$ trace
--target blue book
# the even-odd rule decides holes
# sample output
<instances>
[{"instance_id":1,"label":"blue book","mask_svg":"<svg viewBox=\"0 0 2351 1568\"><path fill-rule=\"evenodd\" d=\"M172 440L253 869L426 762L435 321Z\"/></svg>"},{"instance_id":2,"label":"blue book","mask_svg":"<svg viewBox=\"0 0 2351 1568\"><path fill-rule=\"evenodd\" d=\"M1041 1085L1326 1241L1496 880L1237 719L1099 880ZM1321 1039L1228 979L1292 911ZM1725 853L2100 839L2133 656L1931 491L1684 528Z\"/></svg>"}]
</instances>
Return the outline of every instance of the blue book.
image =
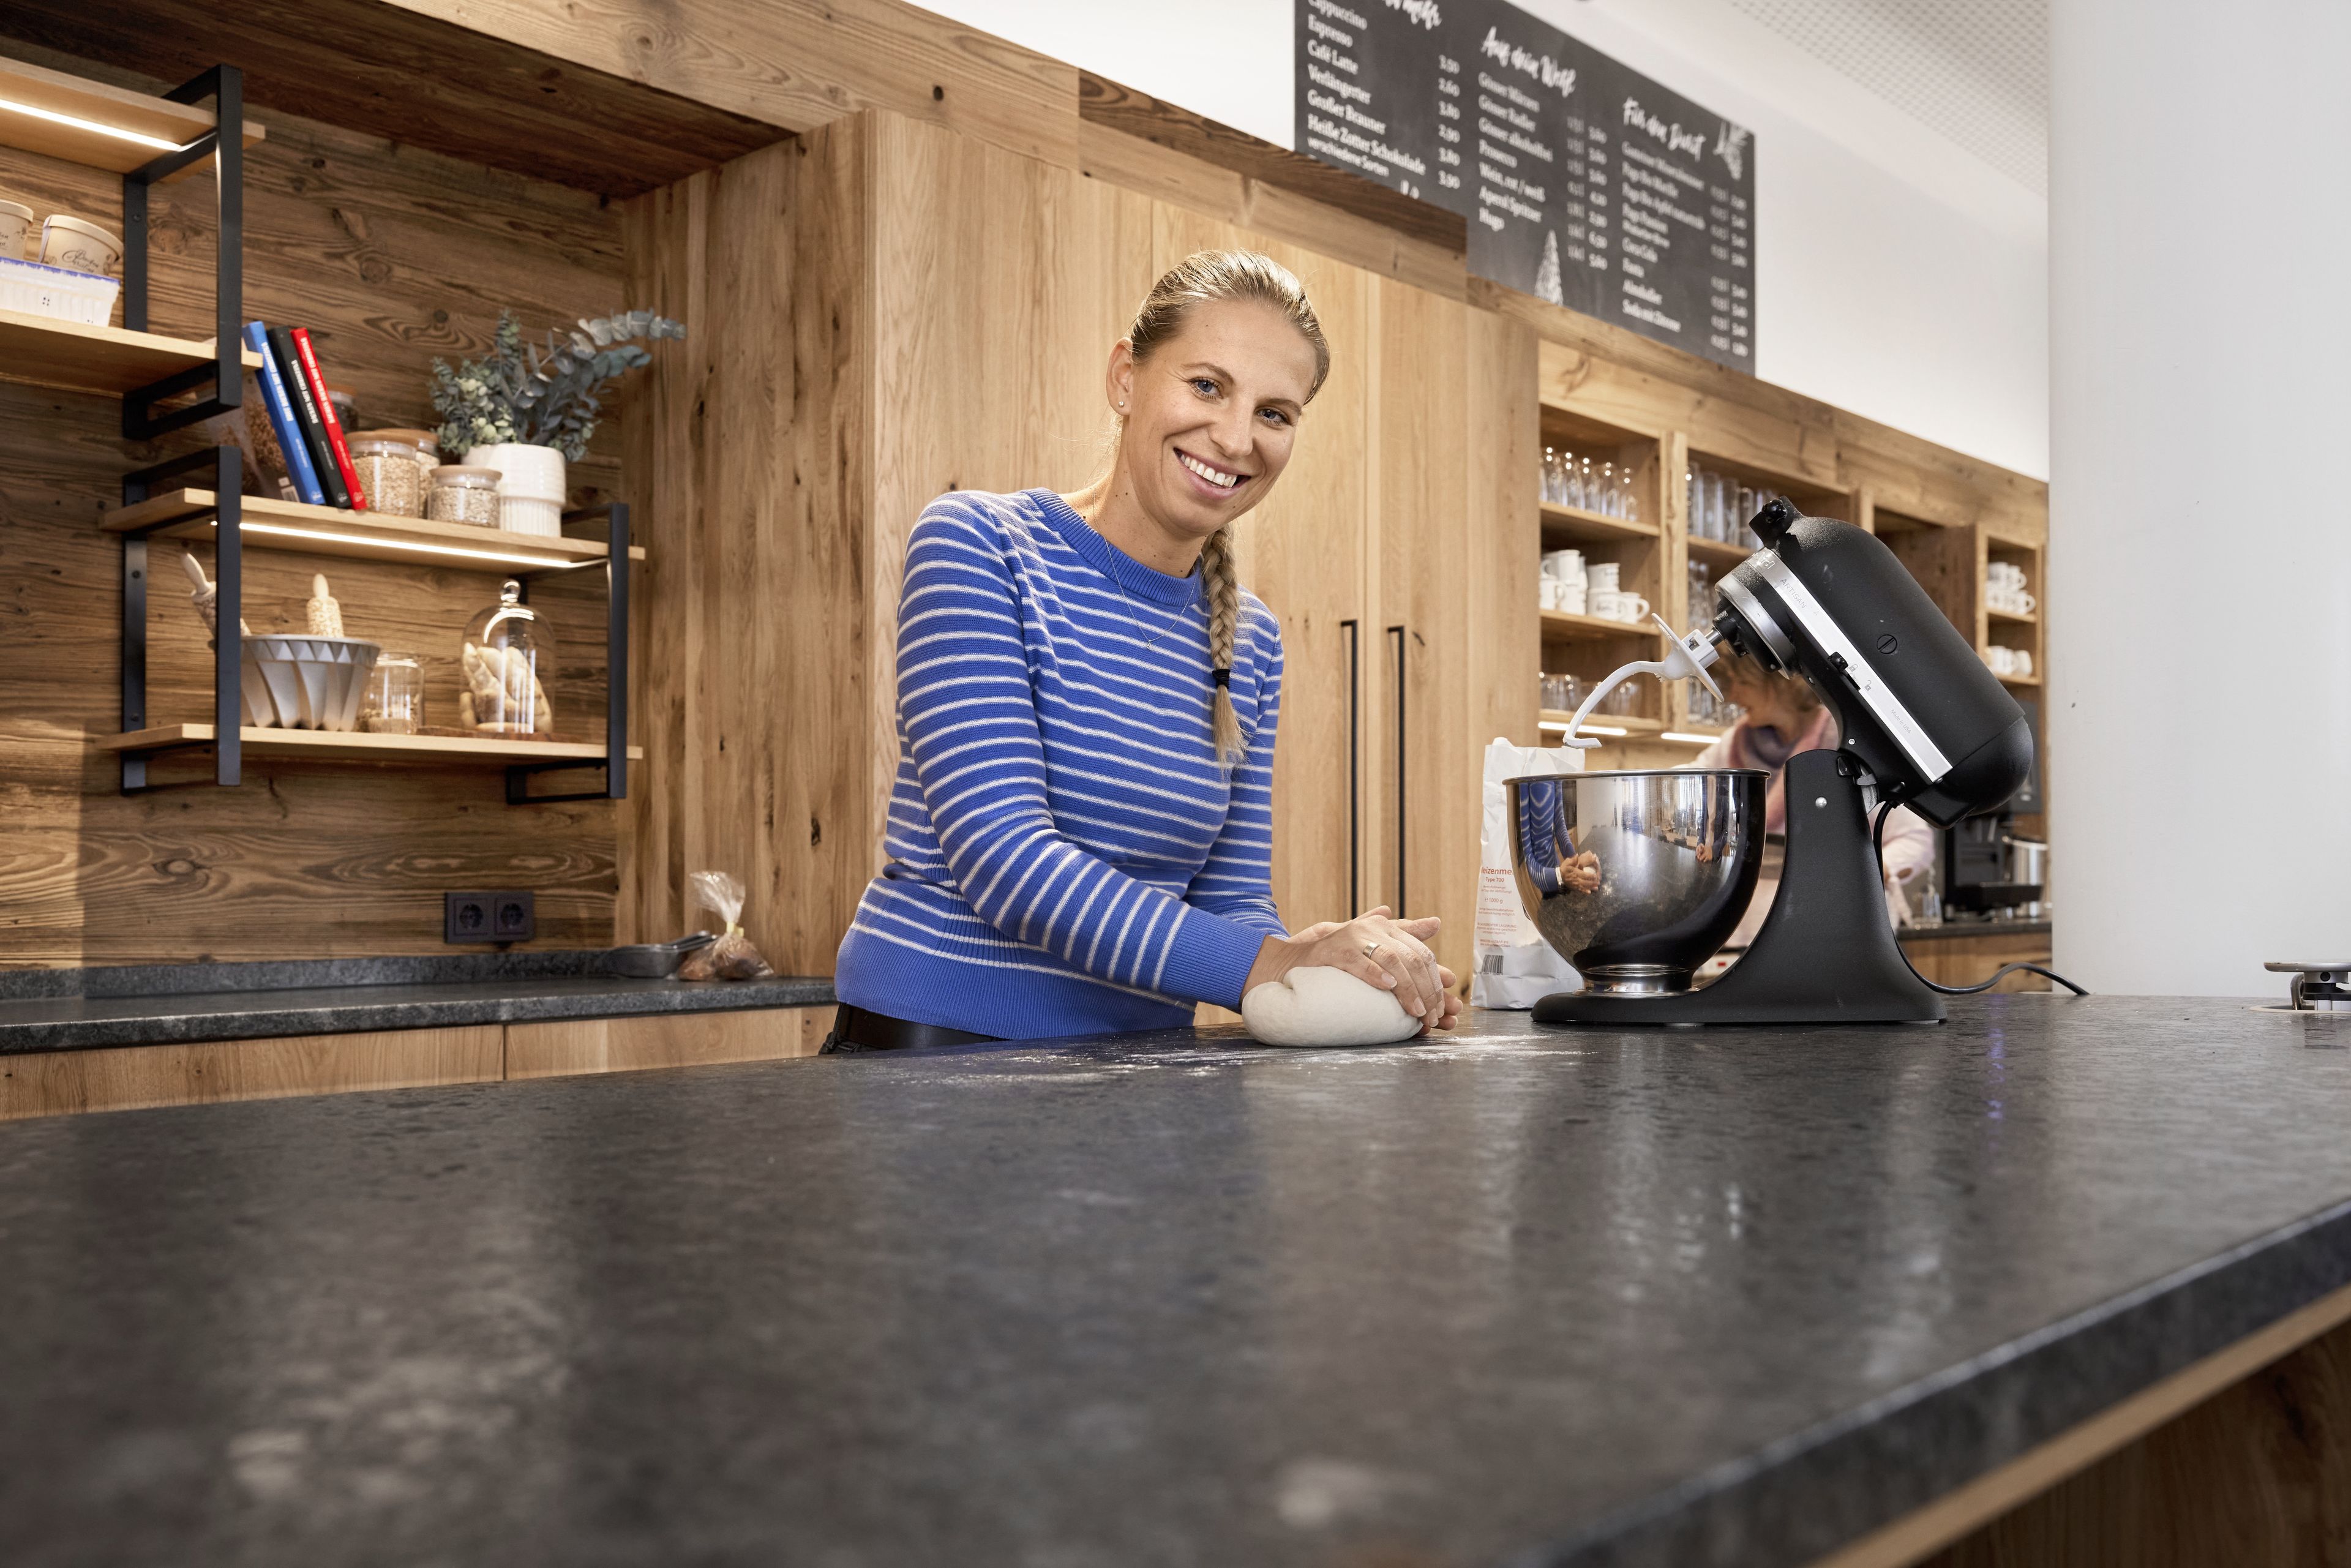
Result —
<instances>
[{"instance_id":1,"label":"blue book","mask_svg":"<svg viewBox=\"0 0 2351 1568\"><path fill-rule=\"evenodd\" d=\"M267 339L266 323L256 320L248 323L243 331L246 345L256 350L261 360L258 379L271 423L299 500L307 504L323 506L327 500L310 457L302 428L298 422L289 392L282 379Z\"/></svg>"}]
</instances>

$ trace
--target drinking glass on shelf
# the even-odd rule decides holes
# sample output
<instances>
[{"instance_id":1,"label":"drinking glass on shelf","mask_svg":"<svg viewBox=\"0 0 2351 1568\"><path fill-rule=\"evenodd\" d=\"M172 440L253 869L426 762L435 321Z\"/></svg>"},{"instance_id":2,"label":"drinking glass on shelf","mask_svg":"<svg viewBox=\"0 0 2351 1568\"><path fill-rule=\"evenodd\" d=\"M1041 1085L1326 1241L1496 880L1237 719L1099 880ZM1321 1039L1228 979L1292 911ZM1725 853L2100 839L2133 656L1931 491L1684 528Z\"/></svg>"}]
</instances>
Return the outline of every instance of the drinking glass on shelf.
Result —
<instances>
[{"instance_id":1,"label":"drinking glass on shelf","mask_svg":"<svg viewBox=\"0 0 2351 1568\"><path fill-rule=\"evenodd\" d=\"M1633 716L1636 715L1640 700L1640 689L1638 681L1628 680L1613 688L1602 700L1600 711L1612 716Z\"/></svg>"}]
</instances>

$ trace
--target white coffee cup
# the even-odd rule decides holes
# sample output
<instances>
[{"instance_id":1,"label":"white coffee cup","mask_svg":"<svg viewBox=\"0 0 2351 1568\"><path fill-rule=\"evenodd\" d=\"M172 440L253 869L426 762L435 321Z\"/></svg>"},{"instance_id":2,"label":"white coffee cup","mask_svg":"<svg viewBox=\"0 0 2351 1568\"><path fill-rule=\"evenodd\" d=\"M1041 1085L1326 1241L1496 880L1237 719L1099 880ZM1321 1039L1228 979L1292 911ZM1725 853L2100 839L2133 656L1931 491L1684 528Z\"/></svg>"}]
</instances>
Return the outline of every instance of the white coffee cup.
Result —
<instances>
[{"instance_id":1,"label":"white coffee cup","mask_svg":"<svg viewBox=\"0 0 2351 1568\"><path fill-rule=\"evenodd\" d=\"M1637 622L1648 613L1649 604L1644 597L1627 591L1606 590L1593 591L1591 596L1592 613L1598 618L1620 622Z\"/></svg>"},{"instance_id":2,"label":"white coffee cup","mask_svg":"<svg viewBox=\"0 0 2351 1568\"><path fill-rule=\"evenodd\" d=\"M1584 562L1580 551L1573 549L1562 549L1545 553L1542 558L1542 574L1562 581L1578 580L1584 576Z\"/></svg>"},{"instance_id":3,"label":"white coffee cup","mask_svg":"<svg viewBox=\"0 0 2351 1568\"><path fill-rule=\"evenodd\" d=\"M121 240L107 229L64 214L51 214L43 225L40 260L46 265L88 274L120 277L124 248Z\"/></svg>"},{"instance_id":4,"label":"white coffee cup","mask_svg":"<svg viewBox=\"0 0 2351 1568\"><path fill-rule=\"evenodd\" d=\"M1614 591L1619 588L1620 563L1613 562L1594 562L1586 567L1587 587L1595 594Z\"/></svg>"},{"instance_id":5,"label":"white coffee cup","mask_svg":"<svg viewBox=\"0 0 2351 1568\"><path fill-rule=\"evenodd\" d=\"M0 256L11 259L29 259L30 239L36 214L31 208L16 203L0 200Z\"/></svg>"},{"instance_id":6,"label":"white coffee cup","mask_svg":"<svg viewBox=\"0 0 2351 1568\"><path fill-rule=\"evenodd\" d=\"M1561 584L1553 578L1547 575L1539 579L1539 606L1545 611L1554 611L1560 608L1560 599Z\"/></svg>"},{"instance_id":7,"label":"white coffee cup","mask_svg":"<svg viewBox=\"0 0 2351 1568\"><path fill-rule=\"evenodd\" d=\"M2004 675L2015 674L2015 652L2004 645L1993 644L1988 649L1987 655L1990 666L1996 674Z\"/></svg>"},{"instance_id":8,"label":"white coffee cup","mask_svg":"<svg viewBox=\"0 0 2351 1568\"><path fill-rule=\"evenodd\" d=\"M1568 613L1581 615L1587 613L1588 595L1587 591L1580 585L1562 585L1556 608Z\"/></svg>"},{"instance_id":9,"label":"white coffee cup","mask_svg":"<svg viewBox=\"0 0 2351 1568\"><path fill-rule=\"evenodd\" d=\"M2021 677L2030 677L2032 674L2033 659L2029 650L2012 650L2011 663L2013 674Z\"/></svg>"}]
</instances>

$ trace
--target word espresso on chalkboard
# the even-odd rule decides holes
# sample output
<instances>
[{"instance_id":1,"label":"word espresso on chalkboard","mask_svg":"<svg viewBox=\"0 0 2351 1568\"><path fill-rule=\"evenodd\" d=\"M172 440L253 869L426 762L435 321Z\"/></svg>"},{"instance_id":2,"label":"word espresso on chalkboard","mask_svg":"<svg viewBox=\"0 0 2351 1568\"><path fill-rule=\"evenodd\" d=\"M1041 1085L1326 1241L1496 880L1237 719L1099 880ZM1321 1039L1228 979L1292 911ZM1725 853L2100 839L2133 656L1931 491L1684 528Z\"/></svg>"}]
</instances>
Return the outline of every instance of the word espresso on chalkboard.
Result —
<instances>
[{"instance_id":1,"label":"word espresso on chalkboard","mask_svg":"<svg viewBox=\"0 0 2351 1568\"><path fill-rule=\"evenodd\" d=\"M1754 350L1754 143L1749 132L1501 0L1296 0L1296 146L1301 151L1462 214L1469 222L1469 268L1479 275L1737 368L1752 369Z\"/></svg>"}]
</instances>

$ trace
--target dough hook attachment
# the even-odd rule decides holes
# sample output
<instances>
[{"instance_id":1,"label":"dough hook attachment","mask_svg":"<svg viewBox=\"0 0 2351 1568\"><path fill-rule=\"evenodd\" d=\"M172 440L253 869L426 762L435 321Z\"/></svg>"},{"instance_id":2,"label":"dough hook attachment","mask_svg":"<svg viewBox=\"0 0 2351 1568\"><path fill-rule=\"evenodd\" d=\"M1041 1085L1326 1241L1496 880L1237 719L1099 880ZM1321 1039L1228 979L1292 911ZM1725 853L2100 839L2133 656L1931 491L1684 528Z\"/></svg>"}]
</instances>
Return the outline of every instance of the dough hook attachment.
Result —
<instances>
[{"instance_id":1,"label":"dough hook attachment","mask_svg":"<svg viewBox=\"0 0 2351 1568\"><path fill-rule=\"evenodd\" d=\"M1661 660L1632 662L1618 668L1596 685L1573 716L1562 746L1583 748L1596 747L1602 741L1578 734L1584 720L1614 688L1639 674L1651 674L1663 680L1696 678L1719 700L1723 694L1707 670L1719 660L1722 634L1710 628L1699 628L1679 636L1657 613L1650 616L1659 631L1675 643L1671 652Z\"/></svg>"}]
</instances>

